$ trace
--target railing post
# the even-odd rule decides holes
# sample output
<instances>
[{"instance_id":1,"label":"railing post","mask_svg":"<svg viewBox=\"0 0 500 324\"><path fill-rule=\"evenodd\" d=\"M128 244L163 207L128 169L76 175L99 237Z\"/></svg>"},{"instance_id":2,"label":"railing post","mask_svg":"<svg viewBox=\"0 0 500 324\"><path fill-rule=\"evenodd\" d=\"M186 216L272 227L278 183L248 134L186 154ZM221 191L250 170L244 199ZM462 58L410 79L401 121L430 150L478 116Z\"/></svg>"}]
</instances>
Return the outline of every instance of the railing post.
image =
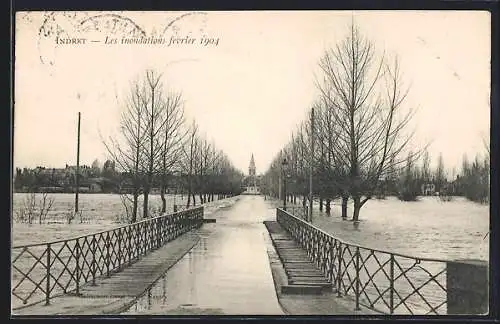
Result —
<instances>
[{"instance_id":1,"label":"railing post","mask_svg":"<svg viewBox=\"0 0 500 324\"><path fill-rule=\"evenodd\" d=\"M155 249L156 249L159 247L158 240L157 232L158 226L158 218L155 218L151 225L152 229L151 228L152 234L152 242L151 246Z\"/></svg>"},{"instance_id":2,"label":"railing post","mask_svg":"<svg viewBox=\"0 0 500 324\"><path fill-rule=\"evenodd\" d=\"M122 265L122 228L118 228L118 232L117 236L118 242L118 251L117 255L118 259L118 269L121 269Z\"/></svg>"},{"instance_id":3,"label":"railing post","mask_svg":"<svg viewBox=\"0 0 500 324\"><path fill-rule=\"evenodd\" d=\"M106 237L106 265L107 277L111 276L110 275L110 264L111 260L110 253L110 239L109 232L108 230Z\"/></svg>"},{"instance_id":4,"label":"railing post","mask_svg":"<svg viewBox=\"0 0 500 324\"><path fill-rule=\"evenodd\" d=\"M135 250L137 259L139 256L140 250L140 228L139 224L137 224L133 226L137 227L136 228L136 232L135 230L136 235L136 239Z\"/></svg>"},{"instance_id":5,"label":"railing post","mask_svg":"<svg viewBox=\"0 0 500 324\"><path fill-rule=\"evenodd\" d=\"M149 220L148 220L142 224L144 225L143 228L144 239L143 244L143 255L145 255L147 250L148 242L148 230L147 226L149 222Z\"/></svg>"},{"instance_id":6,"label":"railing post","mask_svg":"<svg viewBox=\"0 0 500 324\"><path fill-rule=\"evenodd\" d=\"M342 263L342 243L339 241L337 241L337 250L338 264L336 281L337 283L337 297L342 297L341 293L342 275L342 267L341 269Z\"/></svg>"},{"instance_id":7,"label":"railing post","mask_svg":"<svg viewBox=\"0 0 500 324\"><path fill-rule=\"evenodd\" d=\"M149 222L149 233L148 238L149 236L149 242L148 247L149 245L148 252L154 249L154 227L155 219L151 219Z\"/></svg>"},{"instance_id":8,"label":"railing post","mask_svg":"<svg viewBox=\"0 0 500 324\"><path fill-rule=\"evenodd\" d=\"M155 227L156 219L152 219L150 223L150 242L150 249L151 251L155 249L156 249L155 231Z\"/></svg>"},{"instance_id":9,"label":"railing post","mask_svg":"<svg viewBox=\"0 0 500 324\"><path fill-rule=\"evenodd\" d=\"M164 220L166 216L163 217L159 219L158 228L158 242L160 248L163 244L163 228Z\"/></svg>"},{"instance_id":10,"label":"railing post","mask_svg":"<svg viewBox=\"0 0 500 324\"><path fill-rule=\"evenodd\" d=\"M390 314L393 314L394 312L394 260L395 262L393 253L390 256L390 280L389 284L390 284L389 290L390 294L390 301L389 299L390 305Z\"/></svg>"},{"instance_id":11,"label":"railing post","mask_svg":"<svg viewBox=\"0 0 500 324\"><path fill-rule=\"evenodd\" d=\"M76 276L75 280L76 282L76 295L79 295L80 276L80 266L79 264L81 251L80 250L80 246L79 239L77 239L76 242L75 248L76 252L75 250L76 257L75 255L76 263L76 270L75 268Z\"/></svg>"},{"instance_id":12,"label":"railing post","mask_svg":"<svg viewBox=\"0 0 500 324\"><path fill-rule=\"evenodd\" d=\"M145 245L144 254L146 254L149 249L148 247L150 246L151 238L151 226L152 220L150 219L146 222L145 233L145 238L146 243Z\"/></svg>"},{"instance_id":13,"label":"railing post","mask_svg":"<svg viewBox=\"0 0 500 324\"><path fill-rule=\"evenodd\" d=\"M128 264L129 265L131 265L132 253L132 246L131 242L132 232L132 226L129 226L127 229L128 232L127 237L128 244L127 246Z\"/></svg>"},{"instance_id":14,"label":"railing post","mask_svg":"<svg viewBox=\"0 0 500 324\"><path fill-rule=\"evenodd\" d=\"M92 238L92 286L94 286L96 285L95 281L96 273L96 247L95 242L96 244L95 235L93 235Z\"/></svg>"},{"instance_id":15,"label":"railing post","mask_svg":"<svg viewBox=\"0 0 500 324\"><path fill-rule=\"evenodd\" d=\"M160 219L159 228L159 242L160 246L163 246L164 234L164 226L165 220L167 216L165 216Z\"/></svg>"},{"instance_id":16,"label":"railing post","mask_svg":"<svg viewBox=\"0 0 500 324\"><path fill-rule=\"evenodd\" d=\"M49 243L47 244L46 253L46 264L47 262L46 269L46 292L45 305L49 305L50 303L50 279L51 259L51 244Z\"/></svg>"},{"instance_id":17,"label":"railing post","mask_svg":"<svg viewBox=\"0 0 500 324\"><path fill-rule=\"evenodd\" d=\"M355 310L360 310L359 303L360 291L359 293L360 283L360 273L359 262L360 256L359 247L356 247L355 267L356 274L355 281L356 279L355 286Z\"/></svg>"}]
</instances>

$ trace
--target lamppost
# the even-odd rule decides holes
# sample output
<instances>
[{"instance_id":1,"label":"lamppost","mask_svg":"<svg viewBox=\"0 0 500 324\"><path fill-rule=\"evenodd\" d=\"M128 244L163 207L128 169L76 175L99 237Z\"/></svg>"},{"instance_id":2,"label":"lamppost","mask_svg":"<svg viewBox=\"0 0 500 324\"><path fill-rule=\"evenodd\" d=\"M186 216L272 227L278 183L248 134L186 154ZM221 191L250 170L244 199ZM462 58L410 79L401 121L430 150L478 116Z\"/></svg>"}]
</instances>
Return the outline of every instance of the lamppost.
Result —
<instances>
[{"instance_id":1,"label":"lamppost","mask_svg":"<svg viewBox=\"0 0 500 324\"><path fill-rule=\"evenodd\" d=\"M283 208L286 212L286 200L287 196L286 189L286 171L288 164L288 162L285 157L282 162L283 181Z\"/></svg>"}]
</instances>

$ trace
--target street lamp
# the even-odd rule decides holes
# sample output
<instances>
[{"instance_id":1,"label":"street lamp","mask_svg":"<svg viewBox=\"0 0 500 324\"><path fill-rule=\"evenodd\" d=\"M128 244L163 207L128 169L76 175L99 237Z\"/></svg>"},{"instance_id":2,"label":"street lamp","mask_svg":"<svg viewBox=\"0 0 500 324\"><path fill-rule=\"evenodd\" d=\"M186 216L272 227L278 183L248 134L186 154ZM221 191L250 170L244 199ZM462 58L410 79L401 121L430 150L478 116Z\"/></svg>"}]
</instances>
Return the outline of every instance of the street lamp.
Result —
<instances>
[{"instance_id":1,"label":"street lamp","mask_svg":"<svg viewBox=\"0 0 500 324\"><path fill-rule=\"evenodd\" d=\"M283 208L286 212L286 200L287 196L286 189L286 171L288 164L288 162L285 157L282 162L283 181Z\"/></svg>"}]
</instances>

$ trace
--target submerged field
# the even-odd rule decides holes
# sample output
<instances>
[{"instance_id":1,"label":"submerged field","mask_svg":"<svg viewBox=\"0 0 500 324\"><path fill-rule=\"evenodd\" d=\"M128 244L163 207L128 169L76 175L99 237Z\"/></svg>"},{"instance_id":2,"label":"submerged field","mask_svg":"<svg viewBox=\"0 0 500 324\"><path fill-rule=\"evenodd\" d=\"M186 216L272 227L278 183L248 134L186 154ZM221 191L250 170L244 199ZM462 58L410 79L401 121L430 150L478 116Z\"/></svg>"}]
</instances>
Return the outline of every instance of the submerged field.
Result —
<instances>
[{"instance_id":1,"label":"submerged field","mask_svg":"<svg viewBox=\"0 0 500 324\"><path fill-rule=\"evenodd\" d=\"M314 225L343 240L368 247L407 254L414 256L451 259L489 259L489 205L482 205L469 201L462 197L455 197L449 202L443 202L437 197L421 197L417 202L403 202L394 197L388 197L382 200L369 200L361 210L359 228L355 229L351 221L342 221L341 216L341 201L333 201L330 216L318 211L318 202L314 203L313 221ZM348 206L348 214L350 219L352 212L352 205ZM277 202L273 204L281 206L282 202Z\"/></svg>"},{"instance_id":2,"label":"submerged field","mask_svg":"<svg viewBox=\"0 0 500 324\"><path fill-rule=\"evenodd\" d=\"M55 193L48 196L54 199L53 205L43 224L38 224L38 219L34 219L33 224L29 224L12 221L12 241L14 246L37 243L69 238L122 226L126 212L119 195L115 194L79 194L79 208L82 212L80 218L78 214L69 225L67 221L67 215L73 211L75 195L71 194ZM176 195L167 195L167 213L171 213L175 203L184 209L187 201L186 196ZM28 194L22 193L15 193L13 198L13 219L23 204L23 200L27 199ZM161 200L159 195L150 195L150 206L153 213L157 214L161 206ZM219 205L227 203L225 199L204 204L205 214L209 214L219 207ZM139 214L142 214L142 198L140 200ZM37 194L35 198L40 199L42 194ZM197 203L197 207L199 204L197 196Z\"/></svg>"},{"instance_id":3,"label":"submerged field","mask_svg":"<svg viewBox=\"0 0 500 324\"><path fill-rule=\"evenodd\" d=\"M344 221L340 218L340 201L333 201L330 217L318 211L318 203L315 202L313 218L314 224L331 234L349 242L380 249L418 256L453 259L462 258L488 259L489 251L489 206L471 202L461 197L455 197L451 202L443 202L435 197L422 197L418 202L402 202L393 197L389 197L383 200L371 200L362 208L360 216L361 222L358 229L354 229L352 222ZM33 225L13 222L12 230L13 244L18 245L42 242L81 235L111 228L121 225L118 219L126 213L118 194L80 194L80 207L82 211L82 219L76 217L71 224L66 224L66 214L74 207L74 194L50 194L54 199L54 204L45 223L40 225L36 219ZM172 212L174 204L186 206L186 197L169 195L167 199L167 212ZM15 193L13 203L14 214L19 209L27 194ZM150 204L153 210L157 210L161 204L160 195L152 195ZM221 204L224 200L205 204L205 213L209 214ZM274 201L274 206L279 206L283 202ZM349 213L352 213L352 206L349 206Z\"/></svg>"}]
</instances>

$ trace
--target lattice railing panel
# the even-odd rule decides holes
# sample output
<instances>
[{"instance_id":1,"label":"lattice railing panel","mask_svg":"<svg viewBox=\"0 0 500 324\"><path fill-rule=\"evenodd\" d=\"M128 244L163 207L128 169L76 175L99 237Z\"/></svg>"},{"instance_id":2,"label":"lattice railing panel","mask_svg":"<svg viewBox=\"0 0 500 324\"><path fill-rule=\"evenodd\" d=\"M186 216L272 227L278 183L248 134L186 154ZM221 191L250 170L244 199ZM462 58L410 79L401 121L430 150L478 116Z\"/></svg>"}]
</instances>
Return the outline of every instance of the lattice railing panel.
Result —
<instances>
[{"instance_id":1,"label":"lattice railing panel","mask_svg":"<svg viewBox=\"0 0 500 324\"><path fill-rule=\"evenodd\" d=\"M277 208L277 220L289 233L330 280L333 284L339 296L344 295L354 296L356 307L365 306L380 312L392 314L446 314L447 291L446 286L446 261L442 260L422 259L378 250L347 243L330 235L305 221L299 216L292 215L293 209L289 211L287 206L287 212Z\"/></svg>"},{"instance_id":2,"label":"lattice railing panel","mask_svg":"<svg viewBox=\"0 0 500 324\"><path fill-rule=\"evenodd\" d=\"M95 283L96 278L109 275L136 261L142 256L185 233L202 225L203 206L171 214L149 219L107 231L92 234L71 239L31 245L13 247L11 259L12 275L12 305L14 309L25 305L43 301L49 303L51 297L78 290L81 285L88 282Z\"/></svg>"}]
</instances>

